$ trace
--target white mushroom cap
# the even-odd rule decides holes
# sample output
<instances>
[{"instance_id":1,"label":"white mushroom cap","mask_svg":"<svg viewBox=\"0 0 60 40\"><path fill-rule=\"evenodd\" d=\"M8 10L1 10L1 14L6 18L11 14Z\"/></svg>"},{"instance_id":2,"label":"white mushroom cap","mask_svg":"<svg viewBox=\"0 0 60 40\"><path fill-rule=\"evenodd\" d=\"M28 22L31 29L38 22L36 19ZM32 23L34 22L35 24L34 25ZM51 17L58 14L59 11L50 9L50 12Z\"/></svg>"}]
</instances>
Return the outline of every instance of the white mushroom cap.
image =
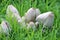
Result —
<instances>
[{"instance_id":1,"label":"white mushroom cap","mask_svg":"<svg viewBox=\"0 0 60 40\"><path fill-rule=\"evenodd\" d=\"M36 19L36 21L41 23L46 26L50 26L49 27L53 25L54 19L54 14L53 16L52 12L45 12L47 13L40 14Z\"/></svg>"},{"instance_id":2,"label":"white mushroom cap","mask_svg":"<svg viewBox=\"0 0 60 40\"><path fill-rule=\"evenodd\" d=\"M35 17L35 9L34 8L30 8L25 15L25 21L27 22L34 21Z\"/></svg>"},{"instance_id":3,"label":"white mushroom cap","mask_svg":"<svg viewBox=\"0 0 60 40\"><path fill-rule=\"evenodd\" d=\"M25 15L25 21L28 22L33 21L34 22L36 17L40 14L40 10L39 9L31 8L30 8Z\"/></svg>"},{"instance_id":4,"label":"white mushroom cap","mask_svg":"<svg viewBox=\"0 0 60 40\"><path fill-rule=\"evenodd\" d=\"M2 31L0 32L4 31L3 32L8 35L9 33L9 31L11 31L9 24L8 25L7 21L2 21L1 25Z\"/></svg>"},{"instance_id":5,"label":"white mushroom cap","mask_svg":"<svg viewBox=\"0 0 60 40\"><path fill-rule=\"evenodd\" d=\"M10 10L10 12L19 14L18 10L12 5L8 5L7 10L8 11L7 14Z\"/></svg>"},{"instance_id":6,"label":"white mushroom cap","mask_svg":"<svg viewBox=\"0 0 60 40\"><path fill-rule=\"evenodd\" d=\"M34 22L29 22L27 26L27 29L32 28L34 31L36 28Z\"/></svg>"},{"instance_id":7,"label":"white mushroom cap","mask_svg":"<svg viewBox=\"0 0 60 40\"><path fill-rule=\"evenodd\" d=\"M9 5L7 8L6 12L8 16L10 16L14 18L15 17L19 23L20 21L21 23L21 18L18 11L13 5Z\"/></svg>"},{"instance_id":8,"label":"white mushroom cap","mask_svg":"<svg viewBox=\"0 0 60 40\"><path fill-rule=\"evenodd\" d=\"M40 14L41 13L39 9L37 9L35 10L36 14L35 14L37 18L38 14L39 16Z\"/></svg>"}]
</instances>

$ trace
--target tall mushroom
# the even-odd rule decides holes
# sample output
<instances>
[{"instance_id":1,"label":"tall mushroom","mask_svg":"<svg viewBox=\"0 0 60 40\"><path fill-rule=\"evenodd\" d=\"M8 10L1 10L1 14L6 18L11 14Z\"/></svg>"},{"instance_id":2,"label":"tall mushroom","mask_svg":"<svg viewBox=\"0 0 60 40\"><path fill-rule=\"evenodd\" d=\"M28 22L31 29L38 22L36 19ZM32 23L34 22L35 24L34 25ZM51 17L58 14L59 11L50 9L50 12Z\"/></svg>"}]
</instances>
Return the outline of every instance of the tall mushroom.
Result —
<instances>
[{"instance_id":1,"label":"tall mushroom","mask_svg":"<svg viewBox=\"0 0 60 40\"><path fill-rule=\"evenodd\" d=\"M7 35L9 35L9 32L11 32L11 29L9 23L7 21L3 20L1 24L1 32L0 30L1 34L2 32L6 34Z\"/></svg>"},{"instance_id":2,"label":"tall mushroom","mask_svg":"<svg viewBox=\"0 0 60 40\"><path fill-rule=\"evenodd\" d=\"M12 5L8 5L6 12L8 16L9 18L9 16L15 18L17 18L15 19L19 22L21 22L21 18L17 9Z\"/></svg>"}]
</instances>

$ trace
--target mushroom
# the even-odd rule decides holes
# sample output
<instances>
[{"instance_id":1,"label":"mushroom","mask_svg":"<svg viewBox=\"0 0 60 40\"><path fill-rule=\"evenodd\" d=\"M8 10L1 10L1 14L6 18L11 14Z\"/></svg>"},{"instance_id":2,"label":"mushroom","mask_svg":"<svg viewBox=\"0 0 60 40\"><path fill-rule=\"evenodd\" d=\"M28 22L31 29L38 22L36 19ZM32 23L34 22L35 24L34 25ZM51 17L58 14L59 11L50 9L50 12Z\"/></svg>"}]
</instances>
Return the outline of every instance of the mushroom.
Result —
<instances>
[{"instance_id":1,"label":"mushroom","mask_svg":"<svg viewBox=\"0 0 60 40\"><path fill-rule=\"evenodd\" d=\"M25 15L25 20L27 23L31 21L34 22L36 17L40 14L40 10L39 9L31 8L30 8Z\"/></svg>"},{"instance_id":2,"label":"mushroom","mask_svg":"<svg viewBox=\"0 0 60 40\"><path fill-rule=\"evenodd\" d=\"M13 5L9 5L7 8L6 12L8 16L9 17L13 17L14 18L15 17L19 23L20 21L21 23L21 18L18 11Z\"/></svg>"},{"instance_id":3,"label":"mushroom","mask_svg":"<svg viewBox=\"0 0 60 40\"><path fill-rule=\"evenodd\" d=\"M1 24L1 32L0 30L1 34L2 32L8 35L9 35L9 33L11 30L9 23L7 21L3 20Z\"/></svg>"},{"instance_id":4,"label":"mushroom","mask_svg":"<svg viewBox=\"0 0 60 40\"><path fill-rule=\"evenodd\" d=\"M20 25L22 25L22 27L26 27L25 18L26 17L22 16L22 22L21 20Z\"/></svg>"},{"instance_id":5,"label":"mushroom","mask_svg":"<svg viewBox=\"0 0 60 40\"><path fill-rule=\"evenodd\" d=\"M28 22L36 20L35 19L35 9L34 8L30 8L25 15L25 21Z\"/></svg>"},{"instance_id":6,"label":"mushroom","mask_svg":"<svg viewBox=\"0 0 60 40\"><path fill-rule=\"evenodd\" d=\"M54 14L51 12L45 12L47 13L40 14L40 15L36 17L36 21L40 23L38 24L42 23L44 27L45 26L51 27L53 25L54 19Z\"/></svg>"},{"instance_id":7,"label":"mushroom","mask_svg":"<svg viewBox=\"0 0 60 40\"><path fill-rule=\"evenodd\" d=\"M34 22L29 22L27 25L27 29L33 28L31 29L35 30L36 28Z\"/></svg>"},{"instance_id":8,"label":"mushroom","mask_svg":"<svg viewBox=\"0 0 60 40\"><path fill-rule=\"evenodd\" d=\"M41 13L39 9L37 8L35 11L36 15L35 13L36 17L39 15L41 14L39 13Z\"/></svg>"}]
</instances>

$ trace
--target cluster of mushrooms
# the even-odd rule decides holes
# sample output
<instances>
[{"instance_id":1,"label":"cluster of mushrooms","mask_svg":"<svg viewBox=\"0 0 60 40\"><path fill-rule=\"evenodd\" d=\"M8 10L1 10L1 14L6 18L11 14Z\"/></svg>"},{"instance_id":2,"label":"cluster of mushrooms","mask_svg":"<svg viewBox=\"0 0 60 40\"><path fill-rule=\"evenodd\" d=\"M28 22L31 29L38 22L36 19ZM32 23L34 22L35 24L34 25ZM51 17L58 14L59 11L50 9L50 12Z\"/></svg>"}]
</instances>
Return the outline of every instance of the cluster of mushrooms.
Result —
<instances>
[{"instance_id":1,"label":"cluster of mushrooms","mask_svg":"<svg viewBox=\"0 0 60 40\"><path fill-rule=\"evenodd\" d=\"M18 10L12 5L8 5L6 12L6 14L9 18L10 13L12 13L11 16L12 18L16 18L17 22L21 24L23 25L21 26L26 26L27 29L32 28L34 30L35 30L40 26L38 25L42 24L44 29L44 27L52 27L54 20L54 15L51 11L47 12L41 14L40 10L37 8L31 8L26 12L24 16L21 17L19 14ZM0 25L0 29L1 27L0 32L4 32L4 33L9 34L9 30L11 30L10 25L9 27L9 22L8 22L5 20L3 20ZM1 30L2 30L3 31L1 31Z\"/></svg>"}]
</instances>

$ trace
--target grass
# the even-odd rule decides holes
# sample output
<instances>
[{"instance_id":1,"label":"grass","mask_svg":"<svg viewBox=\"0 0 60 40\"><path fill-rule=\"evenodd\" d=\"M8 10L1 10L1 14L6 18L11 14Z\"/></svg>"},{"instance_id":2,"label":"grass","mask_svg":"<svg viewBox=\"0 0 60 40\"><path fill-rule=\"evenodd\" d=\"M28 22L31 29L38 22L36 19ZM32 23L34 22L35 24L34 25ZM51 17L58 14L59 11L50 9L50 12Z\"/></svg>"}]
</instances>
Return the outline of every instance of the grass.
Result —
<instances>
[{"instance_id":1,"label":"grass","mask_svg":"<svg viewBox=\"0 0 60 40\"><path fill-rule=\"evenodd\" d=\"M34 0L36 1L32 0L34 1L30 0L0 0L0 24L3 18L4 19L5 19L9 22L12 29L12 31L9 36L3 35L5 34L0 34L0 40L60 40L60 0ZM26 30L25 26L24 28L20 28L23 27L19 24L17 22L15 19L13 21L11 17L6 17L6 11L7 7L10 3L11 4L15 6L18 10L21 16L23 16L28 9L32 7L37 8L39 8L42 14L43 13L48 11L52 11L53 12L55 17L54 18L54 25L52 26L53 28L52 32L46 34L48 35L43 34L45 35L44 37L42 34L42 28L41 30L42 26L41 26L35 31L31 30L33 29L27 30ZM12 22L13 22L13 23L12 24Z\"/></svg>"}]
</instances>

